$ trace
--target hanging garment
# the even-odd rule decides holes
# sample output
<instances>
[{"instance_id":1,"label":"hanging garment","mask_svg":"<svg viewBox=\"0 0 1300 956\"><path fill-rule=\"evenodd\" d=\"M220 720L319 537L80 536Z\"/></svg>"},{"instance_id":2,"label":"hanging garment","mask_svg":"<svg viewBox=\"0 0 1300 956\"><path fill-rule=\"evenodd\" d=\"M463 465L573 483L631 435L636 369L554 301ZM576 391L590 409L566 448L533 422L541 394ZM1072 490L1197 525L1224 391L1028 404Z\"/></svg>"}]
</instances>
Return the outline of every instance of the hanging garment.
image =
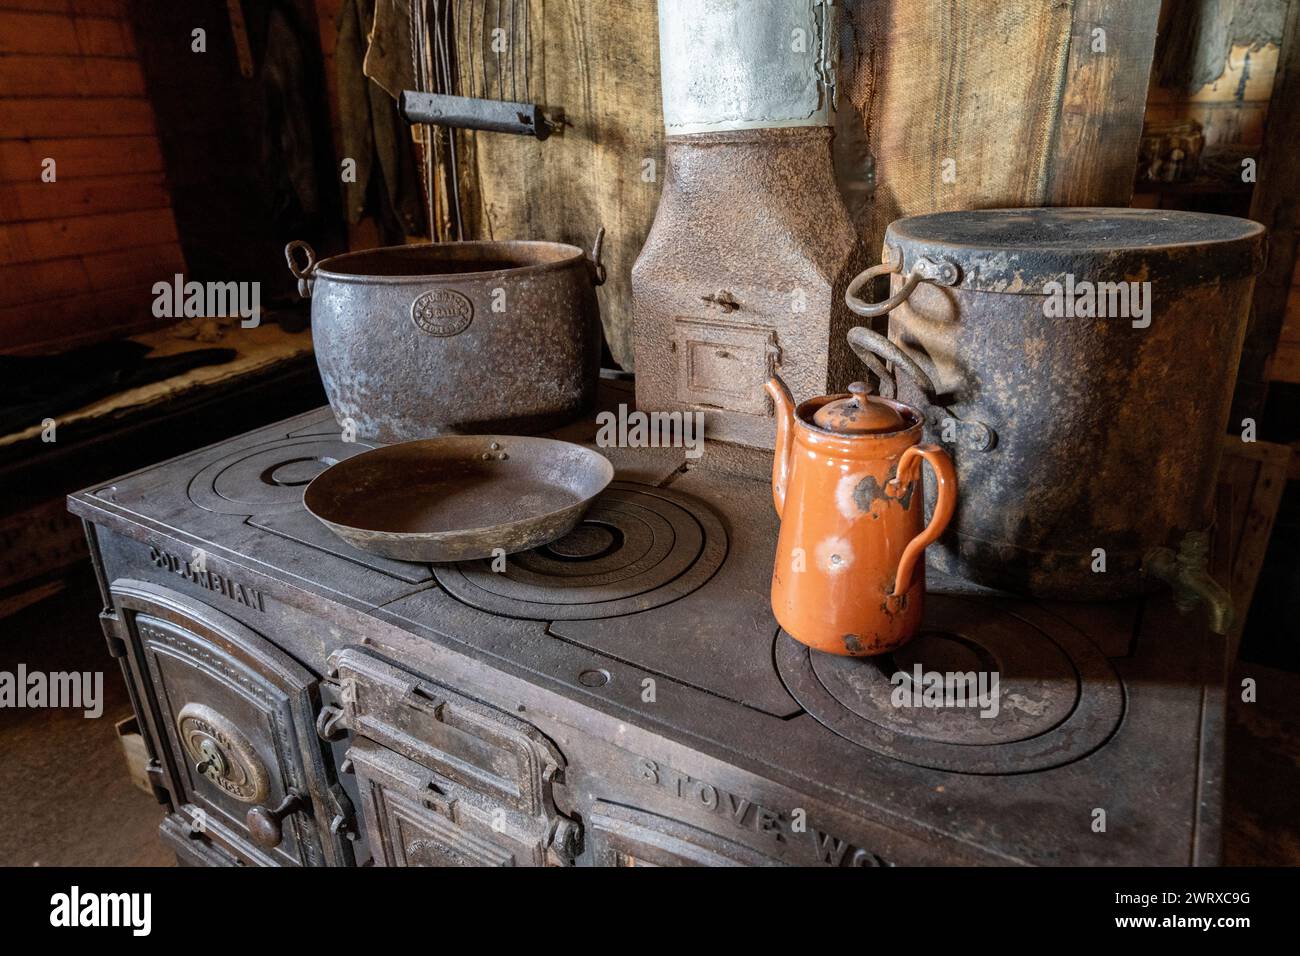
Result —
<instances>
[{"instance_id":1,"label":"hanging garment","mask_svg":"<svg viewBox=\"0 0 1300 956\"><path fill-rule=\"evenodd\" d=\"M409 129L398 113L395 101L363 72L370 28L374 20L375 0L344 0L339 19L335 56L338 74L340 123L344 158L355 160L355 182L344 181L345 212L348 222L354 224L369 214L379 222L385 241L400 242L403 235L424 235L426 231L418 168Z\"/></svg>"},{"instance_id":2,"label":"hanging garment","mask_svg":"<svg viewBox=\"0 0 1300 956\"><path fill-rule=\"evenodd\" d=\"M265 51L260 74L263 120L259 131L263 174L270 177L273 197L273 220L282 227L298 228L315 217L320 207L310 103L303 87L307 77L300 37L281 9L277 6L272 8L267 19Z\"/></svg>"}]
</instances>

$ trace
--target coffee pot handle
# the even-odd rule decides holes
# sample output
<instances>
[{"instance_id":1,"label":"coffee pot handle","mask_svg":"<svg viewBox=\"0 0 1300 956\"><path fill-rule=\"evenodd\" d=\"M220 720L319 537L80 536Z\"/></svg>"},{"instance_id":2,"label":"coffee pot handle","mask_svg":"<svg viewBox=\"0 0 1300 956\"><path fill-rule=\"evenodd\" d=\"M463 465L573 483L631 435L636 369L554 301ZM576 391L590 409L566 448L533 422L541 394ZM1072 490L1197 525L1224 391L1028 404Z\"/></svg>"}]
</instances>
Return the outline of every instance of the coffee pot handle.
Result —
<instances>
[{"instance_id":1,"label":"coffee pot handle","mask_svg":"<svg viewBox=\"0 0 1300 956\"><path fill-rule=\"evenodd\" d=\"M925 548L939 538L946 529L955 511L957 495L957 481L954 466L948 454L939 445L925 444L908 447L899 459L896 476L889 484L894 485L896 495L914 481L921 480L921 461L929 462L938 484L937 499L932 517L926 528L906 545L899 562L891 597L900 597L910 590L917 562L922 559Z\"/></svg>"}]
</instances>

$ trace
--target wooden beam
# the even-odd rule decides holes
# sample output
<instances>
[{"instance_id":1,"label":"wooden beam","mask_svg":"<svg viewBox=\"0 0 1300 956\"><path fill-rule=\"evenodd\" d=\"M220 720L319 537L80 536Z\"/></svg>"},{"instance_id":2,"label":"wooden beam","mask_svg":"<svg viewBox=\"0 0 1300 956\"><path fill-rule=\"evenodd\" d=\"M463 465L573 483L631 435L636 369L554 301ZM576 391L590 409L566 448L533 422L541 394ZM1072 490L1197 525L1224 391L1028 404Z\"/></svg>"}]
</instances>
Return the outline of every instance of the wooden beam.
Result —
<instances>
[{"instance_id":1,"label":"wooden beam","mask_svg":"<svg viewBox=\"0 0 1300 956\"><path fill-rule=\"evenodd\" d=\"M1300 147L1300 0L1291 0L1287 11L1277 71L1258 168L1258 180L1252 195L1250 218L1269 228L1269 256L1263 273L1257 278L1250 323L1246 335L1231 420L1261 417L1267 396L1267 369L1285 319L1297 249L1297 210L1300 205L1300 177L1295 174L1296 155Z\"/></svg>"},{"instance_id":2,"label":"wooden beam","mask_svg":"<svg viewBox=\"0 0 1300 956\"><path fill-rule=\"evenodd\" d=\"M1066 83L1060 100L1044 205L1088 205L1127 206L1131 200L1160 9L1160 0L1076 0L1072 22Z\"/></svg>"},{"instance_id":3,"label":"wooden beam","mask_svg":"<svg viewBox=\"0 0 1300 956\"><path fill-rule=\"evenodd\" d=\"M1229 435L1224 438L1224 452L1218 482L1221 492L1226 491L1227 516L1221 513L1218 534L1224 536L1231 578L1223 582L1232 594L1237 619L1229 636L1229 662L1235 660L1288 476L1293 451L1290 446L1260 442L1243 443L1237 435Z\"/></svg>"}]
</instances>

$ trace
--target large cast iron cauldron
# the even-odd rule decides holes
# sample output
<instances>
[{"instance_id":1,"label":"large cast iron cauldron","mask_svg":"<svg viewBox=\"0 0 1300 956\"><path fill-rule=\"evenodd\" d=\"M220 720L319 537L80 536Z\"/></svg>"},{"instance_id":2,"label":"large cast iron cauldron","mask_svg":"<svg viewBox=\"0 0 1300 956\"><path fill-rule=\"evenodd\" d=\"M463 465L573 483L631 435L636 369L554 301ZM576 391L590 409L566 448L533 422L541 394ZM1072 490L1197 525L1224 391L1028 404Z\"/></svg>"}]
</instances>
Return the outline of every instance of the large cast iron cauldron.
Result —
<instances>
[{"instance_id":1,"label":"large cast iron cauldron","mask_svg":"<svg viewBox=\"0 0 1300 956\"><path fill-rule=\"evenodd\" d=\"M317 263L309 245L294 241L285 250L302 295L311 297L314 348L327 395L339 424L361 438L393 443L447 433L528 432L555 427L579 416L594 403L600 356L600 325L594 287L605 280L600 258L602 229L590 254L568 244L527 241L481 241L389 247L335 256ZM294 260L299 249L306 254L305 266Z\"/></svg>"},{"instance_id":2,"label":"large cast iron cauldron","mask_svg":"<svg viewBox=\"0 0 1300 956\"><path fill-rule=\"evenodd\" d=\"M1178 211L1095 208L1059 208L938 213L900 219L887 228L882 264L857 277L846 297L851 309L866 317L889 315L888 339L865 328L850 332L851 345L890 389L889 362L899 374L897 398L927 411L927 438L947 445L956 463L961 497L948 533L930 552L936 566L995 587L1051 598L1101 600L1141 593L1175 566L1193 570L1211 515L1216 476L1255 275L1263 264L1264 228L1250 220ZM891 275L891 297L871 304L858 297L869 278ZM1205 596L1223 597L1208 579L1191 585ZM1183 562L1173 561L1169 550L1182 548Z\"/></svg>"}]
</instances>

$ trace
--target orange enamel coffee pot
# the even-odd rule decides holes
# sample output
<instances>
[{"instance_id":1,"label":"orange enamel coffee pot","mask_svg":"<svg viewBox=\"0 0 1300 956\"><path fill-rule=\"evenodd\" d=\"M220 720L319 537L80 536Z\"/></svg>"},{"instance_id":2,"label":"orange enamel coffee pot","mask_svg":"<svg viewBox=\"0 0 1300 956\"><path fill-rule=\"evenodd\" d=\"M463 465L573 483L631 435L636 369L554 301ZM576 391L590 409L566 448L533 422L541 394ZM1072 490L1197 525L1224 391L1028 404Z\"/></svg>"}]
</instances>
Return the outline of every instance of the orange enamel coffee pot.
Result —
<instances>
[{"instance_id":1,"label":"orange enamel coffee pot","mask_svg":"<svg viewBox=\"0 0 1300 956\"><path fill-rule=\"evenodd\" d=\"M817 650L844 656L870 656L897 649L915 635L923 618L924 549L942 534L954 512L957 490L953 463L940 446L919 444L925 420L913 407L868 394L865 384L853 383L849 395L821 396L796 405L788 388L778 376L765 385L776 406L778 422L772 492L781 523L770 597L777 621L793 638ZM922 487L921 460L929 461L938 484L935 508L929 524L924 526L925 497Z\"/></svg>"}]
</instances>

